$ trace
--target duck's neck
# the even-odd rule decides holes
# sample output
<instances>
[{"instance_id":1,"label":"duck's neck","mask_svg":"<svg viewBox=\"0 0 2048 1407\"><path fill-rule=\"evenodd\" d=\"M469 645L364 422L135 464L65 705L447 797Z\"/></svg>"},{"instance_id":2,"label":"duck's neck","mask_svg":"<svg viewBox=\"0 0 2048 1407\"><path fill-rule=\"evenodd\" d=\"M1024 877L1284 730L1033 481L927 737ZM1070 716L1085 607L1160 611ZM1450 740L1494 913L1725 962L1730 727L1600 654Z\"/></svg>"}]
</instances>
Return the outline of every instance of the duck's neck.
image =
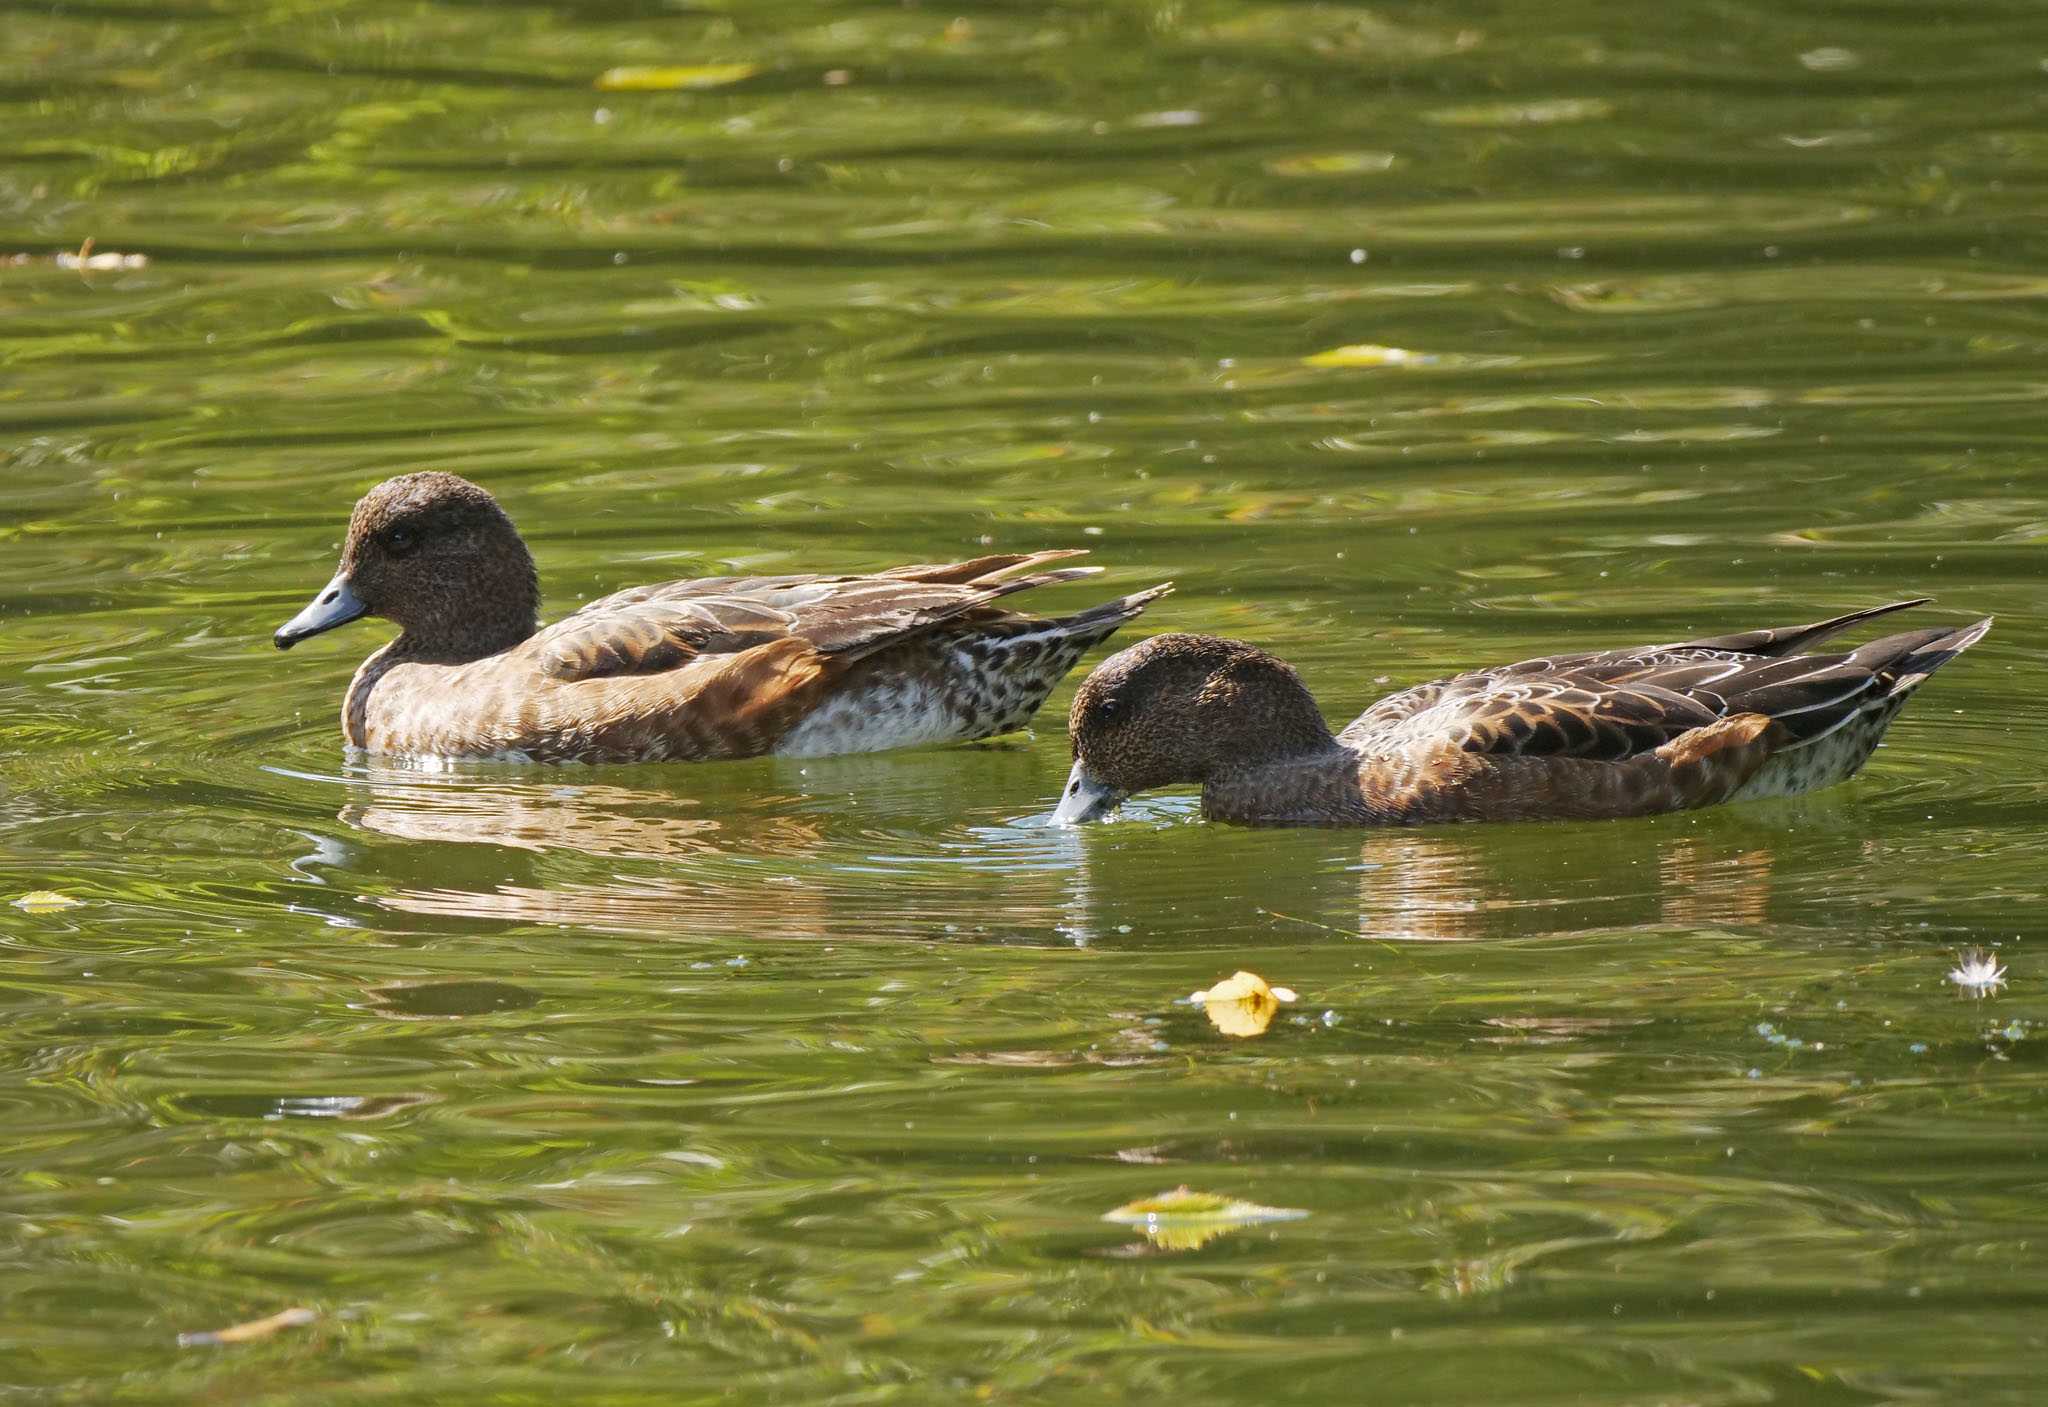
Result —
<instances>
[{"instance_id":1,"label":"duck's neck","mask_svg":"<svg viewBox=\"0 0 2048 1407\"><path fill-rule=\"evenodd\" d=\"M1202 813L1210 819L1249 825L1367 824L1377 819L1360 787L1360 756L1324 731L1320 742L1217 771L1203 784Z\"/></svg>"},{"instance_id":2,"label":"duck's neck","mask_svg":"<svg viewBox=\"0 0 2048 1407\"><path fill-rule=\"evenodd\" d=\"M460 664L491 657L517 646L532 636L538 627L539 597L537 571L522 542L516 555L491 564L489 571L463 583L462 589L436 593L401 622L402 633L389 649L392 657L413 662Z\"/></svg>"}]
</instances>

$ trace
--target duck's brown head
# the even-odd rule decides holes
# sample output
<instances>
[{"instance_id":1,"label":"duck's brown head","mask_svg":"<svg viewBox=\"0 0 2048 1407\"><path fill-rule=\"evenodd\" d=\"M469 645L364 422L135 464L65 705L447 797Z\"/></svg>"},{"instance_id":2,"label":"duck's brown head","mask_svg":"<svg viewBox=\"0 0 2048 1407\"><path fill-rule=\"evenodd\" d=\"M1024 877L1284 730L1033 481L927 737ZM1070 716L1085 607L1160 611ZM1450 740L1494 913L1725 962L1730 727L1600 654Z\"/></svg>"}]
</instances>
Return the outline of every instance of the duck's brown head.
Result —
<instances>
[{"instance_id":1,"label":"duck's brown head","mask_svg":"<svg viewBox=\"0 0 2048 1407\"><path fill-rule=\"evenodd\" d=\"M486 490L454 474L422 471L389 479L366 493L354 507L337 574L306 608L274 634L279 650L365 615L381 616L401 625L407 652L436 660L459 661L481 658L511 647L534 633L538 608L537 574L530 554L510 519Z\"/></svg>"},{"instance_id":2,"label":"duck's brown head","mask_svg":"<svg viewBox=\"0 0 2048 1407\"><path fill-rule=\"evenodd\" d=\"M1070 709L1069 732L1074 763L1054 819L1070 825L1107 815L1132 793L1161 786L1207 782L1220 773L1326 749L1333 742L1315 702L1293 669L1278 658L1241 641L1179 633L1156 636L1106 659L1082 684Z\"/></svg>"}]
</instances>

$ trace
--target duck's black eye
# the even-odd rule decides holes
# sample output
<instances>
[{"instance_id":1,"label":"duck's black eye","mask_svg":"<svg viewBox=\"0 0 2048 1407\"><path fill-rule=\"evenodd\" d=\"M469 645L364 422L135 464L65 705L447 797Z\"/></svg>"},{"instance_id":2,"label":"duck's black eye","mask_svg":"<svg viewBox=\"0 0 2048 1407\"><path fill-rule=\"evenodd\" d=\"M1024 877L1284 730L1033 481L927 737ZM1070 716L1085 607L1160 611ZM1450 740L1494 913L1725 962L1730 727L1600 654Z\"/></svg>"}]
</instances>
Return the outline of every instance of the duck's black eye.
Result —
<instances>
[{"instance_id":1,"label":"duck's black eye","mask_svg":"<svg viewBox=\"0 0 2048 1407\"><path fill-rule=\"evenodd\" d=\"M418 535L414 529L402 525L388 529L384 540L387 551L396 556L406 555L418 545Z\"/></svg>"}]
</instances>

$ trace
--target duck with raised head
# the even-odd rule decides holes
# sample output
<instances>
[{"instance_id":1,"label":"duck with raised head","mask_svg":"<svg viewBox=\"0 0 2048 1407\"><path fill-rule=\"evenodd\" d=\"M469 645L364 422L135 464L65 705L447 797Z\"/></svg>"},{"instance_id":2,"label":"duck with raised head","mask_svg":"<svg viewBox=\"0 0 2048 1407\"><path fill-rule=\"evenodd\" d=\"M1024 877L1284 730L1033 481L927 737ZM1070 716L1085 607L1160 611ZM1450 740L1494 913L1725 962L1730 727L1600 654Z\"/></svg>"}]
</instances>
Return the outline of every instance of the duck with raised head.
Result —
<instances>
[{"instance_id":1,"label":"duck with raised head","mask_svg":"<svg viewBox=\"0 0 2048 1407\"><path fill-rule=\"evenodd\" d=\"M1024 616L995 604L1012 593L1092 575L1093 567L1038 568L1082 554L1074 549L992 555L956 563L900 567L874 574L707 578L634 587L602 598L541 629L537 567L511 520L488 491L452 473L420 472L389 479L364 495L353 509L338 571L310 604L274 634L279 650L366 615L388 618L401 632L359 667L345 695L341 727L346 743L372 753L418 757L603 762L724 759L766 754L817 756L975 739L1021 727L1082 655L1170 589L1165 584L1058 619Z\"/></svg>"},{"instance_id":2,"label":"duck with raised head","mask_svg":"<svg viewBox=\"0 0 2048 1407\"><path fill-rule=\"evenodd\" d=\"M1105 816L1133 793L1175 784L1200 784L1205 817L1244 824L1338 826L1638 816L1815 790L1851 777L1862 767L1907 699L1929 675L1983 638L1991 619L1889 635L1845 653L1806 653L1829 638L1863 622L1927 602L1922 598L1861 610L1804 626L1765 629L1678 643L1534 659L1421 684L1383 699L1334 736L1298 674L1280 659L1243 642L1192 634L1159 635L1105 659L1076 692L1068 721L1074 764L1054 819L1071 824Z\"/></svg>"}]
</instances>

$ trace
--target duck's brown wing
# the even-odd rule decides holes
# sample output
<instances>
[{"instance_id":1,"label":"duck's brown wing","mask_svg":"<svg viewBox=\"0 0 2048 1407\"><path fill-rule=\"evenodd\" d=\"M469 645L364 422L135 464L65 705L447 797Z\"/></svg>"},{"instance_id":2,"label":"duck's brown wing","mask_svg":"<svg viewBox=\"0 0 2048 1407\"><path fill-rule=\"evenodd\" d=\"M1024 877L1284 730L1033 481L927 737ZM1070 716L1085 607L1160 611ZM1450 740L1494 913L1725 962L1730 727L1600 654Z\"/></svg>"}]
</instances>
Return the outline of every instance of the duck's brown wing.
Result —
<instances>
[{"instance_id":1,"label":"duck's brown wing","mask_svg":"<svg viewBox=\"0 0 2048 1407\"><path fill-rule=\"evenodd\" d=\"M908 565L870 574L797 574L773 576L728 576L682 579L627 588L584 605L554 628L560 628L581 617L605 615L623 608L658 602L675 602L713 597L739 597L766 601L780 593L816 586L882 580L937 585L984 585L1056 561L1087 555L1086 549L1052 549L1033 553L995 554L953 563Z\"/></svg>"},{"instance_id":2,"label":"duck's brown wing","mask_svg":"<svg viewBox=\"0 0 2048 1407\"><path fill-rule=\"evenodd\" d=\"M1791 654L1866 620L1922 603L1916 599L1852 613L1809 625L1769 629L1672 644L1528 660L1423 684L1381 700L1346 728L1340 739L1363 750L1446 745L1465 752L1620 761L1663 746L1687 731L1743 714L1758 713L1780 724L1787 745L1812 740L1840 726L1896 682L1890 667L1947 632L1945 628L1895 635L1845 654Z\"/></svg>"},{"instance_id":3,"label":"duck's brown wing","mask_svg":"<svg viewBox=\"0 0 2048 1407\"><path fill-rule=\"evenodd\" d=\"M1783 781L1787 789L1806 789L1854 772L1910 692L1931 673L1980 638L1991 622L1906 632L1876 640L1847 653L1795 654L1847 627L1917 602L1907 602L1800 626L1621 651L1532 660L1422 685L1379 702L1346 729L1341 739L1362 754L1359 781L1368 810L1382 818L1412 822L1642 815L1713 804L1740 794L1776 756L1842 733L1852 742L1801 754L1819 762Z\"/></svg>"},{"instance_id":4,"label":"duck's brown wing","mask_svg":"<svg viewBox=\"0 0 2048 1407\"><path fill-rule=\"evenodd\" d=\"M1845 654L1779 657L1729 650L1717 644L1630 653L1563 668L1531 662L1430 684L1383 702L1346 731L1343 739L1362 754L1358 774L1364 807L1377 818L1411 823L1481 819L1590 818L1642 815L1714 804L1743 793L1777 757L1839 734L1846 740L1799 753L1765 795L1807 790L1854 773L1907 697L1927 676L1983 637L1989 619L1958 628L1941 627L1888 636Z\"/></svg>"},{"instance_id":5,"label":"duck's brown wing","mask_svg":"<svg viewBox=\"0 0 2048 1407\"><path fill-rule=\"evenodd\" d=\"M983 607L1014 592L1096 573L1097 568L1075 567L1018 575L1044 563L1082 554L1062 551L991 556L960 563L905 567L869 576L724 577L673 582L622 591L589 604L526 642L544 674L561 682L664 673L712 656L732 655L785 640L798 640L821 655L852 659Z\"/></svg>"}]
</instances>

